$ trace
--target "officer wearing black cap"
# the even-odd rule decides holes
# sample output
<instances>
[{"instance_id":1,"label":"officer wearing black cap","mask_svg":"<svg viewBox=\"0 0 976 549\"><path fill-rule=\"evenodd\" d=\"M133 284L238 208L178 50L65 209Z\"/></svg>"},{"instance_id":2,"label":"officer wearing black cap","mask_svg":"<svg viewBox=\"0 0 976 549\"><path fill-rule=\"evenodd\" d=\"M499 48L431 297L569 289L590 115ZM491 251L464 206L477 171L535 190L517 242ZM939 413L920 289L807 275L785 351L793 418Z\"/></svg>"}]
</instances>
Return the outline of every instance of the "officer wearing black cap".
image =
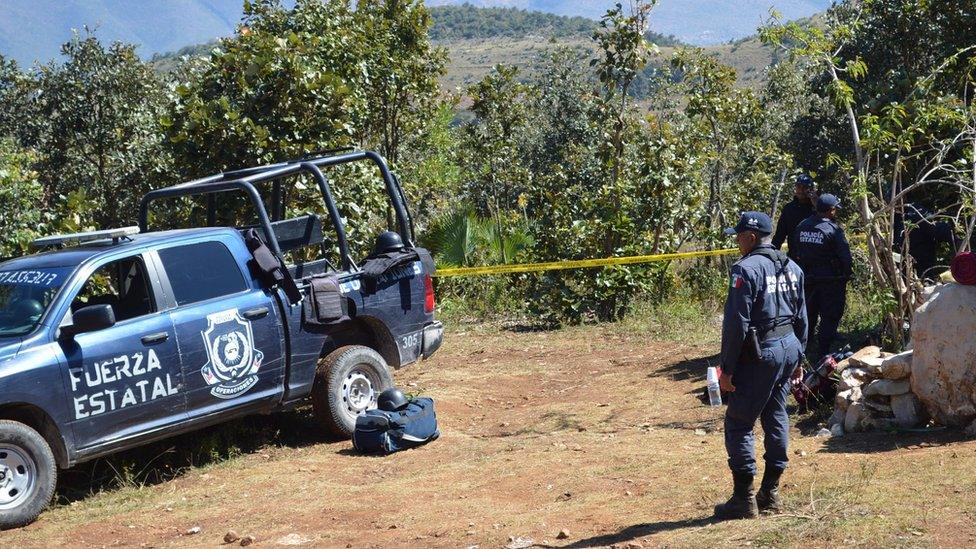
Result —
<instances>
[{"instance_id":1,"label":"officer wearing black cap","mask_svg":"<svg viewBox=\"0 0 976 549\"><path fill-rule=\"evenodd\" d=\"M807 354L817 359L828 352L837 332L846 304L846 287L852 272L852 256L843 229L838 225L836 218L840 205L839 199L831 194L823 194L818 200L816 214L803 221L791 235L789 245L791 250L796 249L796 259L805 274L805 293L809 324L808 340L810 347ZM818 323L821 327L815 343L814 337Z\"/></svg>"},{"instance_id":2,"label":"officer wearing black cap","mask_svg":"<svg viewBox=\"0 0 976 549\"><path fill-rule=\"evenodd\" d=\"M804 274L797 265L771 244L772 222L766 214L758 212L744 212L736 228L725 230L728 235L734 234L742 258L731 268L731 279L723 319L720 387L730 394L725 420L725 440L734 487L732 497L724 504L715 506L715 517L721 520L756 517L759 511L777 512L779 508L778 482L788 463L787 449L789 428L786 401L790 388L790 378L802 375L800 365L807 332L807 323L803 292ZM753 481L757 471L755 455L753 429L758 419L765 433L764 476L758 493L753 492Z\"/></svg>"},{"instance_id":3,"label":"officer wearing black cap","mask_svg":"<svg viewBox=\"0 0 976 549\"><path fill-rule=\"evenodd\" d=\"M794 199L784 207L776 225L776 230L773 236L772 244L776 249L780 249L789 236L800 223L815 213L816 191L816 183L808 174L801 174L796 178ZM789 249L788 254L791 259L796 259L794 249Z\"/></svg>"}]
</instances>

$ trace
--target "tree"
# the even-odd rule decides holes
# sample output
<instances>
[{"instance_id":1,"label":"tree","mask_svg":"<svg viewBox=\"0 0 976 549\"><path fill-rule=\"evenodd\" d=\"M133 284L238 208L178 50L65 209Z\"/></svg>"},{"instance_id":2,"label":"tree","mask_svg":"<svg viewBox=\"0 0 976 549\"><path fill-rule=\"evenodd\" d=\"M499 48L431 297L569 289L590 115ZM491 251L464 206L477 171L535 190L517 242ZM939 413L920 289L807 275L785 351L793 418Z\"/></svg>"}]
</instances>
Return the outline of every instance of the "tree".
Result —
<instances>
[{"instance_id":1,"label":"tree","mask_svg":"<svg viewBox=\"0 0 976 549\"><path fill-rule=\"evenodd\" d=\"M457 208L457 197L461 194L462 182L462 168L460 162L460 139L452 125L456 110L456 98L452 98L450 103L443 104L427 123L426 131L410 134L406 140L397 167L403 188L408 198L418 233L423 233L435 219Z\"/></svg>"},{"instance_id":2,"label":"tree","mask_svg":"<svg viewBox=\"0 0 976 549\"><path fill-rule=\"evenodd\" d=\"M421 2L398 0L369 0L352 7L344 0L298 0L292 9L286 9L279 0L256 0L245 3L245 19L234 36L221 40L208 58L182 67L179 82L174 85L172 106L162 122L181 169L187 176L198 176L222 170L297 159L307 155L346 147L379 148L392 164L400 160L405 139L421 141L424 130L436 121L440 99L434 90L444 62L442 53L432 48L426 33L430 18ZM363 165L338 167L329 176L340 182L332 187L354 254L363 255L377 232L388 226L391 213L376 171ZM299 184L289 202L294 205L320 204L313 185Z\"/></svg>"},{"instance_id":3,"label":"tree","mask_svg":"<svg viewBox=\"0 0 976 549\"><path fill-rule=\"evenodd\" d=\"M32 88L29 76L21 71L15 61L8 61L0 54L0 136L15 137L21 137L25 133L26 127L31 122L28 109L29 98Z\"/></svg>"},{"instance_id":4,"label":"tree","mask_svg":"<svg viewBox=\"0 0 976 549\"><path fill-rule=\"evenodd\" d=\"M343 0L299 0L292 11L284 9L277 0L257 0L245 3L245 19L235 36L221 40L208 59L182 68L180 82L174 83L171 111L161 120L182 171L189 176L199 176L223 170L298 158L311 152L351 145L366 116L367 103L361 81L366 64L361 56L364 38L354 15Z\"/></svg>"},{"instance_id":5,"label":"tree","mask_svg":"<svg viewBox=\"0 0 976 549\"><path fill-rule=\"evenodd\" d=\"M9 257L24 252L30 241L37 236L36 232L42 221L41 209L37 206L43 203L44 194L42 186L37 180L37 174L30 169L33 159L31 155L18 149L11 139L0 138L0 219L4 223L0 232L0 257Z\"/></svg>"},{"instance_id":6,"label":"tree","mask_svg":"<svg viewBox=\"0 0 976 549\"><path fill-rule=\"evenodd\" d=\"M888 333L896 344L902 342L904 322L909 321L921 297L921 284L914 275L909 254L898 255L894 247L896 219L904 216L905 203L916 200L964 225L970 225L973 183L966 167L972 161L972 119L973 70L976 65L976 48L972 47L976 9L971 2L953 0L944 3L865 0L837 5L829 11L825 28L803 27L796 24L772 25L763 30L764 39L787 49L792 57L807 64L811 73L810 85L815 91L823 81L848 130L845 144L833 133L823 135L828 159L847 183L847 191L856 198L858 219L866 233L870 274L877 286L890 294L891 309L886 317ZM823 119L833 114L825 110Z\"/></svg>"},{"instance_id":7,"label":"tree","mask_svg":"<svg viewBox=\"0 0 976 549\"><path fill-rule=\"evenodd\" d=\"M98 226L107 227L134 222L140 197L169 173L169 163L156 122L166 100L161 85L151 69L137 57L134 46L116 43L105 48L94 35L74 37L61 48L65 62L53 62L39 67L20 84L29 87L29 100L21 105L16 131L23 145L37 152L32 166L44 190L43 204L51 205L51 199L83 191L91 206L92 221Z\"/></svg>"},{"instance_id":8,"label":"tree","mask_svg":"<svg viewBox=\"0 0 976 549\"><path fill-rule=\"evenodd\" d=\"M645 37L648 30L650 12L656 4L658 0L630 0L630 14L626 15L620 2L606 13L599 23L599 29L592 35L603 57L592 60L590 64L597 69L597 75L603 87L603 99L605 106L615 119L611 137L612 155L610 161L612 169L612 180L615 184L619 179L624 148L625 118L630 87L647 64L650 47Z\"/></svg>"},{"instance_id":9,"label":"tree","mask_svg":"<svg viewBox=\"0 0 976 549\"><path fill-rule=\"evenodd\" d=\"M471 178L468 184L468 191L477 212L486 214L492 218L496 227L495 232L501 239L505 235L508 218L517 213L531 182L530 174L523 164L524 152L520 146L527 128L527 102L530 88L517 80L518 68L498 65L483 80L468 89L473 102L471 109L478 118L465 128L465 140L468 151L466 158L467 170ZM503 263L510 259L504 255L505 246L501 246Z\"/></svg>"},{"instance_id":10,"label":"tree","mask_svg":"<svg viewBox=\"0 0 976 549\"><path fill-rule=\"evenodd\" d=\"M14 140L9 138L0 138L0 234L0 258L20 255L28 252L31 241L38 237L56 233L76 232L95 229L87 220L91 219L93 207L81 188L64 196L59 196L49 205L37 173L32 168L36 161L36 154L18 147Z\"/></svg>"},{"instance_id":11,"label":"tree","mask_svg":"<svg viewBox=\"0 0 976 549\"><path fill-rule=\"evenodd\" d=\"M432 47L428 33L432 22L428 11L421 0L364 0L356 3L356 16L362 26L365 40L367 119L360 129L360 142L366 143L377 142L381 152L391 164L398 165L404 138L427 129L441 102L438 78L444 74L447 56L445 49Z\"/></svg>"}]
</instances>

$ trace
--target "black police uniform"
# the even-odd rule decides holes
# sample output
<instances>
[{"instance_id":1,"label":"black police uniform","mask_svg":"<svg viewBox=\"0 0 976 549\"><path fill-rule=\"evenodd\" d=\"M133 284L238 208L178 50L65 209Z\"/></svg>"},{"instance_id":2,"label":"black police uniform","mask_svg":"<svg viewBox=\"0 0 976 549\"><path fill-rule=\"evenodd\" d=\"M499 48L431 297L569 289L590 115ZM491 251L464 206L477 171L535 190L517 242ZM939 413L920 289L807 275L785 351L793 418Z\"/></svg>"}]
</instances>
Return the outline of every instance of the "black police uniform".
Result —
<instances>
[{"instance_id":1,"label":"black police uniform","mask_svg":"<svg viewBox=\"0 0 976 549\"><path fill-rule=\"evenodd\" d=\"M828 352L835 337L846 306L846 287L852 272L852 259L850 249L843 230L836 222L820 214L816 214L803 221L790 236L790 249L796 249L796 260L804 272L806 305L809 322L808 335L808 355L816 359ZM814 344L814 337L818 322L821 330Z\"/></svg>"},{"instance_id":2,"label":"black police uniform","mask_svg":"<svg viewBox=\"0 0 976 549\"><path fill-rule=\"evenodd\" d=\"M790 235L801 222L815 213L815 209L812 203L808 202L800 202L799 199L795 198L786 205L780 215L772 241L772 245L777 249L781 249L784 242L786 242ZM792 259L796 260L795 251L791 247L786 254Z\"/></svg>"},{"instance_id":3,"label":"black police uniform","mask_svg":"<svg viewBox=\"0 0 976 549\"><path fill-rule=\"evenodd\" d=\"M735 390L730 396L725 421L725 441L733 474L756 475L753 429L756 421L760 421L764 432L765 460L767 469L782 471L787 466L788 424L786 401L790 388L789 379L801 360L807 336L807 319L803 290L804 274L797 265L771 246L762 245L733 265L723 322L721 362L723 374L730 374ZM760 356L756 357L747 334L750 328L756 329L760 344Z\"/></svg>"},{"instance_id":4,"label":"black police uniform","mask_svg":"<svg viewBox=\"0 0 976 549\"><path fill-rule=\"evenodd\" d=\"M940 245L944 243L948 245L951 251L955 251L957 244L952 223L945 221L933 221L934 214L923 206L910 203L905 205L905 214L904 219L900 214L896 214L894 220L894 249L900 252L903 246L906 232L909 240L909 252L913 259L916 274L921 277L932 277L935 273L931 272L938 264L938 250ZM906 219L910 225L906 227Z\"/></svg>"}]
</instances>

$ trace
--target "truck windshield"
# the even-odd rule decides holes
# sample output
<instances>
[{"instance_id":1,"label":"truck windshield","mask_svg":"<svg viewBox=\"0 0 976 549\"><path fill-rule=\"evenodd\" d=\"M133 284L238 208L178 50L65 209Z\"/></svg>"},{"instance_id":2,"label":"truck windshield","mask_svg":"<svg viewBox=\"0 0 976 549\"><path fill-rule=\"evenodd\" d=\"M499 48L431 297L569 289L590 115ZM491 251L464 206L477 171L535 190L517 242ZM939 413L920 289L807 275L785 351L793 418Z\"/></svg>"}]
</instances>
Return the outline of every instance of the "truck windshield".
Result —
<instances>
[{"instance_id":1,"label":"truck windshield","mask_svg":"<svg viewBox=\"0 0 976 549\"><path fill-rule=\"evenodd\" d=\"M0 337L11 337L27 335L35 329L60 288L68 278L72 268L63 267L21 270L3 270L0 266Z\"/></svg>"}]
</instances>

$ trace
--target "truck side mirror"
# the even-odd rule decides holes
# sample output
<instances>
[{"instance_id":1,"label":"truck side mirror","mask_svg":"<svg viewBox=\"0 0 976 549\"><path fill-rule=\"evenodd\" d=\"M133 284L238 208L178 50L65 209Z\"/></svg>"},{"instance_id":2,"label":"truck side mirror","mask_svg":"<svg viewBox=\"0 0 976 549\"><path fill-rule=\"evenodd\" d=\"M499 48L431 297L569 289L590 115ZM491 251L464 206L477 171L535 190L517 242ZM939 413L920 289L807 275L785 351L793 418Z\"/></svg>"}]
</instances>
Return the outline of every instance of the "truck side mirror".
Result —
<instances>
[{"instance_id":1,"label":"truck side mirror","mask_svg":"<svg viewBox=\"0 0 976 549\"><path fill-rule=\"evenodd\" d=\"M115 316L111 305L107 304L85 306L72 314L72 324L62 328L62 333L67 336L72 337L79 334L96 331L113 326L116 322Z\"/></svg>"}]
</instances>

